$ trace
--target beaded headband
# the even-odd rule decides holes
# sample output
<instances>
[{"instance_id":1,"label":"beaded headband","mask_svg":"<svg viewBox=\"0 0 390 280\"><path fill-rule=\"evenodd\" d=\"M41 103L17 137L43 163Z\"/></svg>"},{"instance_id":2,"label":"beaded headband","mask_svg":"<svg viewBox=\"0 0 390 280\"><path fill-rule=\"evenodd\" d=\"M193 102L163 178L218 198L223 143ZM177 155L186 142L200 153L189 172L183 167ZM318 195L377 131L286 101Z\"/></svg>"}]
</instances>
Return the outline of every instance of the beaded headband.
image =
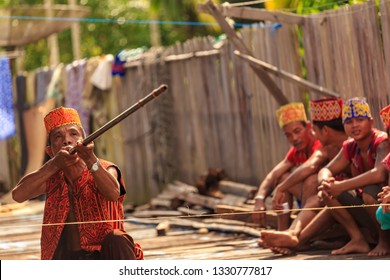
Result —
<instances>
[{"instance_id":1,"label":"beaded headband","mask_svg":"<svg viewBox=\"0 0 390 280\"><path fill-rule=\"evenodd\" d=\"M51 111L45 116L44 121L45 126L46 130L48 136L53 129L62 126L70 124L76 124L82 126L81 123L79 116L76 110L72 108L59 107Z\"/></svg>"},{"instance_id":2,"label":"beaded headband","mask_svg":"<svg viewBox=\"0 0 390 280\"><path fill-rule=\"evenodd\" d=\"M390 105L389 105L385 107L379 112L381 113L379 113L383 123L387 131L390 126Z\"/></svg>"},{"instance_id":3,"label":"beaded headband","mask_svg":"<svg viewBox=\"0 0 390 280\"><path fill-rule=\"evenodd\" d=\"M324 99L320 99L312 101L309 102L310 108L310 113L312 121L329 121L343 117L342 116L342 112L343 100L339 98L340 99L332 98L326 98Z\"/></svg>"},{"instance_id":4,"label":"beaded headband","mask_svg":"<svg viewBox=\"0 0 390 280\"><path fill-rule=\"evenodd\" d=\"M280 127L282 128L286 125L292 122L300 121L307 122L307 119L303 103L290 103L288 104L280 107L276 112L278 122Z\"/></svg>"},{"instance_id":5,"label":"beaded headband","mask_svg":"<svg viewBox=\"0 0 390 280\"><path fill-rule=\"evenodd\" d=\"M343 107L342 115L343 123L353 118L363 118L372 119L372 117L368 103L363 99L356 98L352 98L344 102Z\"/></svg>"}]
</instances>

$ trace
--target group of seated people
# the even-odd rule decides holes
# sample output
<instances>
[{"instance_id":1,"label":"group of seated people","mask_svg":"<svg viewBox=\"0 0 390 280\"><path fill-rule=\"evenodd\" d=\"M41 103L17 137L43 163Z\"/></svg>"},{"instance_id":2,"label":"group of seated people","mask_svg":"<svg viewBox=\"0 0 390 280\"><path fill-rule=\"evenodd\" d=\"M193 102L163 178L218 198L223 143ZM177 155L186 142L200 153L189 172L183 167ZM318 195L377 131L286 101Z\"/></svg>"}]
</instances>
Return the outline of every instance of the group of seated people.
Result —
<instances>
[{"instance_id":1,"label":"group of seated people","mask_svg":"<svg viewBox=\"0 0 390 280\"><path fill-rule=\"evenodd\" d=\"M388 135L390 127L390 105L380 110L380 117L387 132L375 128L369 105L364 99L356 98L345 100L338 98L327 98L309 101L311 124L307 119L303 103L290 103L279 108L276 113L279 124L291 146L284 159L271 170L261 183L255 197L253 220L262 226L266 225L266 199L272 196L272 209L278 213L278 229L262 229L258 245L270 249L275 253L288 254L307 247L313 239L337 223L345 230L349 240L330 253L335 255L355 253L363 253L372 256L381 256L390 254L390 189L389 184L390 160ZM292 209L295 200L301 209L291 223L291 211L286 211L285 207Z\"/></svg>"}]
</instances>

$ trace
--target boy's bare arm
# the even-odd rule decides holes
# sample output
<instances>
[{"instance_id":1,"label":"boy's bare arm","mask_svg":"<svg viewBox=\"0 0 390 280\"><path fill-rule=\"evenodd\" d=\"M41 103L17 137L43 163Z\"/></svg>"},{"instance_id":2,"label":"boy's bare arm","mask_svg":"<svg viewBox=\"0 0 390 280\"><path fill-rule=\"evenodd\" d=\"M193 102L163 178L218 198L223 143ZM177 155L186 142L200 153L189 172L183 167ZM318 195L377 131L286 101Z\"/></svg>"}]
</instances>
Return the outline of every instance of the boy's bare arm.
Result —
<instances>
[{"instance_id":1,"label":"boy's bare arm","mask_svg":"<svg viewBox=\"0 0 390 280\"><path fill-rule=\"evenodd\" d=\"M344 155L342 150L341 148L339 152L334 159L329 162L326 166L319 171L317 178L318 178L318 182L319 184L325 180L330 179L328 178L333 177L338 174L342 172L348 167L349 167L350 163Z\"/></svg>"},{"instance_id":2,"label":"boy's bare arm","mask_svg":"<svg viewBox=\"0 0 390 280\"><path fill-rule=\"evenodd\" d=\"M333 196L337 196L342 192L355 189L366 186L372 184L378 184L386 182L387 178L387 172L385 168L381 162L385 157L388 153L389 149L389 145L387 141L385 141L378 145L375 164L374 168L371 169L359 175L349 179L343 181L337 182L332 183L329 187L330 187L330 192Z\"/></svg>"},{"instance_id":3,"label":"boy's bare arm","mask_svg":"<svg viewBox=\"0 0 390 280\"><path fill-rule=\"evenodd\" d=\"M255 197L254 211L262 211L266 210L265 205L265 199L271 194L276 183L279 178L293 167L292 163L285 159L276 165L273 169L266 177L262 182ZM264 212L255 212L252 216L253 221L258 223L261 225L266 225L266 216Z\"/></svg>"},{"instance_id":4,"label":"boy's bare arm","mask_svg":"<svg viewBox=\"0 0 390 280\"><path fill-rule=\"evenodd\" d=\"M309 159L298 168L291 173L286 179L277 186L278 191L285 191L292 187L298 183L301 182L311 175L315 174L325 164L328 159L327 153L324 147L317 150L311 155Z\"/></svg>"},{"instance_id":5,"label":"boy's bare arm","mask_svg":"<svg viewBox=\"0 0 390 280\"><path fill-rule=\"evenodd\" d=\"M271 170L266 177L262 182L259 187L256 197L265 199L265 198L271 194L277 182L277 180L291 169L293 168L293 164L286 159L285 159L279 163Z\"/></svg>"},{"instance_id":6,"label":"boy's bare arm","mask_svg":"<svg viewBox=\"0 0 390 280\"><path fill-rule=\"evenodd\" d=\"M382 165L382 162L387 155L389 154L390 150L390 146L388 141L384 141L378 145L376 153L375 166Z\"/></svg>"}]
</instances>

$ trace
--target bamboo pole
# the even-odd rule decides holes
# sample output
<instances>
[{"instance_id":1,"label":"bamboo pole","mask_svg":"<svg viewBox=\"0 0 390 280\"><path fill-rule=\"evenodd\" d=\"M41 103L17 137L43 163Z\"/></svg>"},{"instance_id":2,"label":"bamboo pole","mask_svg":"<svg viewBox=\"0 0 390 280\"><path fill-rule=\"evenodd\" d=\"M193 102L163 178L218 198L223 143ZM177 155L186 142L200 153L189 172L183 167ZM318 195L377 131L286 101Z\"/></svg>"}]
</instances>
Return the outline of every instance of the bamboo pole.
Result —
<instances>
[{"instance_id":1,"label":"bamboo pole","mask_svg":"<svg viewBox=\"0 0 390 280\"><path fill-rule=\"evenodd\" d=\"M237 50L244 54L248 55L253 56L252 52L248 48L239 37L234 30L229 24L211 0L208 0L204 5L209 14L211 14L217 21L220 26L224 31ZM280 105L284 105L290 102L284 94L283 94L281 90L264 69L252 66L251 66L255 73L262 81L269 91L274 97Z\"/></svg>"},{"instance_id":2,"label":"bamboo pole","mask_svg":"<svg viewBox=\"0 0 390 280\"><path fill-rule=\"evenodd\" d=\"M290 73L270 64L257 59L251 56L243 54L238 51L234 51L235 54L241 58L247 61L256 67L260 67L269 72L286 79L306 88L328 96L335 97L340 97L340 95L323 87L319 86L304 79L296 75Z\"/></svg>"},{"instance_id":3,"label":"bamboo pole","mask_svg":"<svg viewBox=\"0 0 390 280\"><path fill-rule=\"evenodd\" d=\"M50 66L56 66L60 63L59 54L58 38L57 34L53 34L48 37L48 43L50 51ZM46 13L48 17L54 17L52 0L44 0L44 2L46 9Z\"/></svg>"},{"instance_id":4,"label":"bamboo pole","mask_svg":"<svg viewBox=\"0 0 390 280\"><path fill-rule=\"evenodd\" d=\"M237 7L226 5L227 6L218 5L217 9L226 17L245 19L259 21L268 21L280 23L293 24L303 24L306 16L299 15L295 14L278 11L268 11L264 9L255 8L247 7ZM207 9L202 5L197 6L201 12L207 12Z\"/></svg>"},{"instance_id":5,"label":"bamboo pole","mask_svg":"<svg viewBox=\"0 0 390 280\"><path fill-rule=\"evenodd\" d=\"M81 49L80 30L80 26L79 22L73 22L71 26L71 34L72 42L73 58L74 60L78 60L82 58L81 53ZM76 0L68 0L68 2L72 8L75 7L76 7Z\"/></svg>"}]
</instances>

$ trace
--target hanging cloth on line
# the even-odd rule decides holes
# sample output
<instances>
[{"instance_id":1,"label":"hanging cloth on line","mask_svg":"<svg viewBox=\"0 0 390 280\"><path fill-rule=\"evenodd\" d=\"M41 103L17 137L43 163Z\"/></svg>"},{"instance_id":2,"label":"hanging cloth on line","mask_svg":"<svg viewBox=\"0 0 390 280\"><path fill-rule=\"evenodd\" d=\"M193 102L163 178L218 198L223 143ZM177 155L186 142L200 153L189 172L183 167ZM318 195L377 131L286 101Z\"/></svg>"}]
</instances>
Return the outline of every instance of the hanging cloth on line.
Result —
<instances>
[{"instance_id":1,"label":"hanging cloth on line","mask_svg":"<svg viewBox=\"0 0 390 280\"><path fill-rule=\"evenodd\" d=\"M16 131L15 124L15 119L13 105L12 81L11 76L9 57L0 57L0 140L5 139L11 136L15 135Z\"/></svg>"},{"instance_id":2,"label":"hanging cloth on line","mask_svg":"<svg viewBox=\"0 0 390 280\"><path fill-rule=\"evenodd\" d=\"M66 75L67 86L65 94L65 107L70 107L75 109L78 111L82 125L87 135L90 134L90 110L86 109L82 101L83 99L83 93L85 85L85 71L87 63L87 59L81 59L83 60L75 61L65 67Z\"/></svg>"}]
</instances>

